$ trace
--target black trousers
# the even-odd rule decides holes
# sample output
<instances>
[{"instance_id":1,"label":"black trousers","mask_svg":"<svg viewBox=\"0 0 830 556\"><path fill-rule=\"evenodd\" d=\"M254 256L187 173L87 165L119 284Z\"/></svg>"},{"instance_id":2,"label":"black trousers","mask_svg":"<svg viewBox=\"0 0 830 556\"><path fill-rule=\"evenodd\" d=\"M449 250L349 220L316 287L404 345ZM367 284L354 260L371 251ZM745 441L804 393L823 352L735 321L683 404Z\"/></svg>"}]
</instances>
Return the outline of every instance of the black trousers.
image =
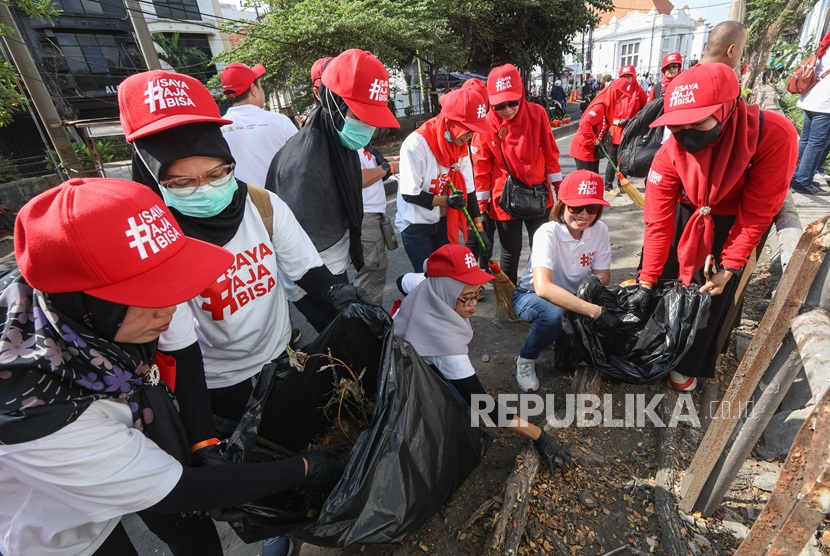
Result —
<instances>
[{"instance_id":1,"label":"black trousers","mask_svg":"<svg viewBox=\"0 0 830 556\"><path fill-rule=\"evenodd\" d=\"M606 165L604 180L605 178L605 186L606 190L613 189L614 187L614 182L616 178L616 174L610 163ZM614 165L618 165L618 156L619 144L611 144L607 149L608 156L614 161Z\"/></svg>"},{"instance_id":2,"label":"black trousers","mask_svg":"<svg viewBox=\"0 0 830 556\"><path fill-rule=\"evenodd\" d=\"M533 219L517 219L501 221L496 221L496 225L501 248L500 265L504 273L509 277L513 284L517 284L517 274L522 252L522 227L526 229L528 234L530 247L533 247L533 236L538 229L549 220L550 209L548 209L543 216Z\"/></svg>"},{"instance_id":3,"label":"black trousers","mask_svg":"<svg viewBox=\"0 0 830 556\"><path fill-rule=\"evenodd\" d=\"M574 158L576 165L576 170L587 170L592 171L599 174L599 160L591 161L586 161Z\"/></svg>"}]
</instances>

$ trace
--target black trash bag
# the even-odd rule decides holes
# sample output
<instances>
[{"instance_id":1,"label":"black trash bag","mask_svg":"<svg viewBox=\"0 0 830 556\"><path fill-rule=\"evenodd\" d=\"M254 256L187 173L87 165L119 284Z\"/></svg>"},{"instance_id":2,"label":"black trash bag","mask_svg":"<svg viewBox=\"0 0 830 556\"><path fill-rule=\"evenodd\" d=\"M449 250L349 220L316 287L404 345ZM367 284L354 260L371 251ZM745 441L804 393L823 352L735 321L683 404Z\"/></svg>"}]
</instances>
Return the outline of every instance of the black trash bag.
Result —
<instances>
[{"instance_id":1,"label":"black trash bag","mask_svg":"<svg viewBox=\"0 0 830 556\"><path fill-rule=\"evenodd\" d=\"M620 172L625 176L643 178L647 176L652 162L655 155L662 145L662 141L664 133L664 127L649 128L650 124L664 113L664 98L657 98L649 103L639 111L631 121L625 126L618 151L619 165Z\"/></svg>"},{"instance_id":2,"label":"black trash bag","mask_svg":"<svg viewBox=\"0 0 830 556\"><path fill-rule=\"evenodd\" d=\"M684 286L677 282L670 282L655 292L652 301L653 310L646 317L645 322L637 316L626 311L625 301L639 286L603 286L597 277L592 275L581 284L576 294L580 298L599 305L618 318L618 325L610 329L597 329L593 319L567 310L563 316L563 331L568 335L556 344L558 366L565 368L591 366L612 378L627 383L642 384L664 376L681 361L693 344L697 330L706 326L711 298L708 293L700 293L697 285Z\"/></svg>"},{"instance_id":3,"label":"black trash bag","mask_svg":"<svg viewBox=\"0 0 830 556\"><path fill-rule=\"evenodd\" d=\"M336 318L306 352L311 353L330 348L334 356L349 360L356 373L365 362L364 387L370 386L366 376L377 376L376 403L369 428L361 433L350 454L343 477L324 501L315 499L313 494L296 491L283 492L255 502L224 510L220 519L228 521L243 541L248 543L278 535L287 535L316 545L340 547L355 543L381 543L400 542L409 534L419 529L460 486L485 455L491 439L483 430L470 427L470 415L455 402L447 384L420 358L411 346L394 338L390 325L381 341L376 337L378 316L371 307L353 305ZM304 382L298 387L296 375L309 372L284 371L277 365L264 374L271 384L258 387L259 396L266 392L265 411L259 428L265 427L270 405L274 416L282 400L280 392L289 394L284 405L297 405L295 396L317 391L316 385ZM257 404L254 400L231 441L228 453L247 458L256 435ZM320 508L316 520L310 520L303 509L311 506ZM283 437L299 442L297 431L289 431ZM328 374L327 397L331 390L330 370L308 376ZM304 421L292 420L292 428L305 429Z\"/></svg>"}]
</instances>

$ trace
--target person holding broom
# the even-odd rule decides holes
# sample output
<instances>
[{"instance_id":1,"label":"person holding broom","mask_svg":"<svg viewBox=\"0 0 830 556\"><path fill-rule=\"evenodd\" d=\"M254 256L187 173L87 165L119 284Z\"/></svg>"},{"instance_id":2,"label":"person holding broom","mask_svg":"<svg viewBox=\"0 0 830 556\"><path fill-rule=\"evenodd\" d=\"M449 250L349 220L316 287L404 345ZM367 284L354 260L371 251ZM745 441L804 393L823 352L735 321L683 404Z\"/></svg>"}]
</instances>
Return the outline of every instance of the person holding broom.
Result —
<instances>
[{"instance_id":1,"label":"person holding broom","mask_svg":"<svg viewBox=\"0 0 830 556\"><path fill-rule=\"evenodd\" d=\"M578 298L574 295L582 281L591 274L597 275L606 286L610 279L611 248L608 228L601 220L603 207L611 205L603 197L603 181L601 175L588 170L577 170L566 177L560 185L559 198L551 213L551 220L536 231L530 259L513 295L513 308L520 318L532 324L518 356L516 377L520 390L528 392L537 391L540 385L535 369L535 363L541 352L562 334L562 316L565 311L572 311L592 318L601 326L613 327L616 321L600 306Z\"/></svg>"},{"instance_id":2,"label":"person holding broom","mask_svg":"<svg viewBox=\"0 0 830 556\"><path fill-rule=\"evenodd\" d=\"M487 120L486 102L474 88L468 87L449 92L440 98L441 110L439 115L429 120L406 138L401 146L399 163L396 226L401 232L404 248L415 272L422 272L425 259L438 248L448 243L459 243L467 240L468 223L461 209L467 208L477 229L484 230L474 194L475 189L468 145L475 132L488 133L493 129ZM458 191L452 192L450 184Z\"/></svg>"},{"instance_id":3,"label":"person holding broom","mask_svg":"<svg viewBox=\"0 0 830 556\"><path fill-rule=\"evenodd\" d=\"M580 119L577 131L572 139L569 154L575 160L577 170L588 170L599 173L599 162L604 156L601 149L601 144L609 132L611 115L615 113L616 105L630 96L633 88L633 83L624 79L618 79L610 86L601 91L588 106Z\"/></svg>"},{"instance_id":4,"label":"person holding broom","mask_svg":"<svg viewBox=\"0 0 830 556\"><path fill-rule=\"evenodd\" d=\"M480 269L474 255L465 245L448 244L435 251L427 260L428 277L420 282L403 301L395 317L395 334L412 345L421 357L438 372L445 381L460 394L466 404L475 411L474 396L487 395L468 356L468 346L474 334L469 320L475 312L484 286L494 277ZM551 473L556 465L563 473L574 467L570 452L545 431L517 415L507 414L507 428L513 433L531 439L541 458L547 462ZM507 413L503 407L499 412L494 406L488 413L490 420L500 424L496 414Z\"/></svg>"},{"instance_id":5,"label":"person holding broom","mask_svg":"<svg viewBox=\"0 0 830 556\"><path fill-rule=\"evenodd\" d=\"M647 194L644 209L645 227L639 289L629 300L629 310L648 313L653 285L659 281L680 279L686 286L693 282L702 284L700 290L713 295L707 327L698 331L689 355L669 375L669 386L680 391L694 391L698 378L714 378L718 356L723 346L722 328L734 324L728 316L731 304L741 304L742 294L736 296L740 277L751 254L762 246L773 219L784 202L797 159L797 134L791 122L783 115L747 105L740 95L740 86L732 69L723 63L698 64L677 76L667 88L664 98L666 112L650 126L667 126L673 135L656 154L647 179ZM708 277L703 273L708 260L717 262Z\"/></svg>"},{"instance_id":6,"label":"person holding broom","mask_svg":"<svg viewBox=\"0 0 830 556\"><path fill-rule=\"evenodd\" d=\"M554 201L554 193L562 179L558 150L545 109L539 105L527 102L524 97L524 90L518 69L511 63L492 69L488 77L487 87L491 109L487 117L493 132L477 134L473 139L475 184L479 212L488 214L495 222L501 248L500 265L507 277L515 284L522 251L522 229L526 228L532 248L534 232L548 220L549 211ZM508 214L500 203L508 177L527 185L546 184L549 189L545 212L534 218L523 218Z\"/></svg>"}]
</instances>

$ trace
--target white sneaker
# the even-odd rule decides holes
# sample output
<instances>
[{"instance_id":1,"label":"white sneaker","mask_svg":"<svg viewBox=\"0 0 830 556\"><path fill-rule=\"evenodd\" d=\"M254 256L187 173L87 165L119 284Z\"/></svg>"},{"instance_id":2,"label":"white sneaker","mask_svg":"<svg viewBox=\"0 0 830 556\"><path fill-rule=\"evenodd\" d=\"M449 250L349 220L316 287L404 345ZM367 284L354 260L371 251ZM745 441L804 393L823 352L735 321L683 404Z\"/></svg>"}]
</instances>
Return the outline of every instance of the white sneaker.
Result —
<instances>
[{"instance_id":1,"label":"white sneaker","mask_svg":"<svg viewBox=\"0 0 830 556\"><path fill-rule=\"evenodd\" d=\"M690 392L695 390L698 382L696 377L688 377L674 371L670 371L669 376L669 385L672 389L683 392Z\"/></svg>"},{"instance_id":2,"label":"white sneaker","mask_svg":"<svg viewBox=\"0 0 830 556\"><path fill-rule=\"evenodd\" d=\"M830 180L830 177L823 168L820 168L816 173L813 178L815 180L826 180L824 181Z\"/></svg>"},{"instance_id":3,"label":"white sneaker","mask_svg":"<svg viewBox=\"0 0 830 556\"><path fill-rule=\"evenodd\" d=\"M520 356L517 359L517 370L516 377L520 390L527 392L535 392L541 387L535 371L535 360L531 359L526 359Z\"/></svg>"}]
</instances>

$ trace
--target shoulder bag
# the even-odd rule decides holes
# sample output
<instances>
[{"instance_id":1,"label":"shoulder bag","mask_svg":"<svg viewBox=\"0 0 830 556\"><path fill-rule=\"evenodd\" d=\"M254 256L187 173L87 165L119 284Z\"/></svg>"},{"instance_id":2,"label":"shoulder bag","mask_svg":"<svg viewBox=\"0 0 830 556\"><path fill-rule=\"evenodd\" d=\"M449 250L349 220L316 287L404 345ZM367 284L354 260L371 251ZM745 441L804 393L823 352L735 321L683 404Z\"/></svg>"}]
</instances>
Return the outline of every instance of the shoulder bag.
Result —
<instances>
[{"instance_id":1,"label":"shoulder bag","mask_svg":"<svg viewBox=\"0 0 830 556\"><path fill-rule=\"evenodd\" d=\"M542 217L545 213L549 196L549 189L547 183L528 185L511 175L510 170L500 145L500 150L508 174L499 203L500 208L513 218L526 219L533 219Z\"/></svg>"}]
</instances>

